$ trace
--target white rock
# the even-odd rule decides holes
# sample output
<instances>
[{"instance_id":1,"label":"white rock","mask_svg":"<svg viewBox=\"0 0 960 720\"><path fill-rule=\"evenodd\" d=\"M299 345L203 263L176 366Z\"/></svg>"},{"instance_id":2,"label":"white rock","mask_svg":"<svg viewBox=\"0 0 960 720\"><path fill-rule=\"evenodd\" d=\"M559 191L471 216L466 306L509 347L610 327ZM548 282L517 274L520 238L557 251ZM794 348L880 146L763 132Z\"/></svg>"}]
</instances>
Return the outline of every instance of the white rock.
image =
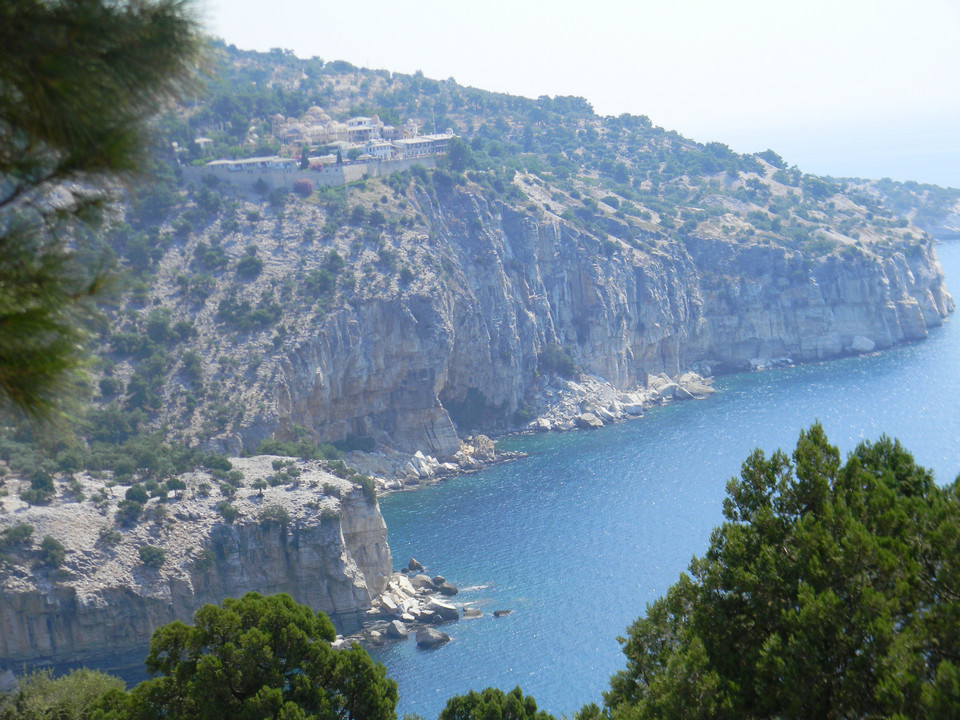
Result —
<instances>
[{"instance_id":1,"label":"white rock","mask_svg":"<svg viewBox=\"0 0 960 720\"><path fill-rule=\"evenodd\" d=\"M386 633L388 637L396 639L404 639L409 635L405 625L400 620L394 620L388 625Z\"/></svg>"},{"instance_id":2,"label":"white rock","mask_svg":"<svg viewBox=\"0 0 960 720\"><path fill-rule=\"evenodd\" d=\"M614 414L605 409L601 407L596 407L594 411L594 415L598 417L605 423L614 421L616 418Z\"/></svg>"},{"instance_id":3,"label":"white rock","mask_svg":"<svg viewBox=\"0 0 960 720\"><path fill-rule=\"evenodd\" d=\"M400 591L410 597L415 596L416 590L407 575L401 574L397 578L397 584Z\"/></svg>"},{"instance_id":4,"label":"white rock","mask_svg":"<svg viewBox=\"0 0 960 720\"><path fill-rule=\"evenodd\" d=\"M391 595L384 593L380 598L380 602L386 610L392 613L397 612L398 608L397 604Z\"/></svg>"}]
</instances>

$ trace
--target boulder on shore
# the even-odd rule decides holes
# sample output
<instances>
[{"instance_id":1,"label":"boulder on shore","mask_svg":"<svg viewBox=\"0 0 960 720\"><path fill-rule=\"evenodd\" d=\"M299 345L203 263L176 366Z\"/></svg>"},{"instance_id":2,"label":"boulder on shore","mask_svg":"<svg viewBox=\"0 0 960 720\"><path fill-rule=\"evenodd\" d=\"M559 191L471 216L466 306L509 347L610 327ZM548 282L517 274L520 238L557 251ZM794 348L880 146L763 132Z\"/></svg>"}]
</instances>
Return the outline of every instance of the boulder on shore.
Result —
<instances>
[{"instance_id":1,"label":"boulder on shore","mask_svg":"<svg viewBox=\"0 0 960 720\"><path fill-rule=\"evenodd\" d=\"M433 612L438 617L445 621L453 621L459 619L459 611L453 606L436 599L432 599L426 606L426 610Z\"/></svg>"},{"instance_id":2,"label":"boulder on shore","mask_svg":"<svg viewBox=\"0 0 960 720\"><path fill-rule=\"evenodd\" d=\"M450 641L450 637L445 633L433 628L425 628L417 631L416 638L418 647L426 649L434 648L444 644Z\"/></svg>"},{"instance_id":3,"label":"boulder on shore","mask_svg":"<svg viewBox=\"0 0 960 720\"><path fill-rule=\"evenodd\" d=\"M457 587L447 582L444 582L438 586L438 589L441 594L445 596L452 596L457 595L459 591Z\"/></svg>"},{"instance_id":4,"label":"boulder on shore","mask_svg":"<svg viewBox=\"0 0 960 720\"><path fill-rule=\"evenodd\" d=\"M418 574L409 579L414 588L430 590L436 590L437 586L430 577L424 574Z\"/></svg>"},{"instance_id":5,"label":"boulder on shore","mask_svg":"<svg viewBox=\"0 0 960 720\"><path fill-rule=\"evenodd\" d=\"M590 412L586 412L579 415L576 419L576 425L582 429L598 429L603 427L603 421L599 419L596 415Z\"/></svg>"},{"instance_id":6,"label":"boulder on shore","mask_svg":"<svg viewBox=\"0 0 960 720\"><path fill-rule=\"evenodd\" d=\"M395 639L404 639L408 637L408 631L404 623L398 620L393 620L388 625L386 631L387 637Z\"/></svg>"},{"instance_id":7,"label":"boulder on shore","mask_svg":"<svg viewBox=\"0 0 960 720\"><path fill-rule=\"evenodd\" d=\"M421 572L424 570L424 566L418 561L415 558L411 557L408 563L408 571L414 571Z\"/></svg>"}]
</instances>

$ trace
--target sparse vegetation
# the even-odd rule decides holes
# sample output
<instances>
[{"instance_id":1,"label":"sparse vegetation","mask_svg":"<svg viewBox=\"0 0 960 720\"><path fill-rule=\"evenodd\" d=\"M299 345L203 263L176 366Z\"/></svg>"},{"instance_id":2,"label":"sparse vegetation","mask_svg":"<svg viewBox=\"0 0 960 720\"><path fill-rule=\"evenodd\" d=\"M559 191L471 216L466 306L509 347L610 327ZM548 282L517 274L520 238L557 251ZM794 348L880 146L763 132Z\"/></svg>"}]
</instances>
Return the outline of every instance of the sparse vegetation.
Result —
<instances>
[{"instance_id":1,"label":"sparse vegetation","mask_svg":"<svg viewBox=\"0 0 960 720\"><path fill-rule=\"evenodd\" d=\"M231 524L236 520L240 513L238 509L227 501L220 501L216 506L216 511L226 523Z\"/></svg>"},{"instance_id":2,"label":"sparse vegetation","mask_svg":"<svg viewBox=\"0 0 960 720\"><path fill-rule=\"evenodd\" d=\"M55 538L49 535L44 537L40 546L39 565L50 568L59 568L64 562L66 558L66 549L62 543Z\"/></svg>"},{"instance_id":3,"label":"sparse vegetation","mask_svg":"<svg viewBox=\"0 0 960 720\"><path fill-rule=\"evenodd\" d=\"M165 562L166 558L165 551L161 548L148 545L139 547L138 552L141 563L148 568L159 569Z\"/></svg>"},{"instance_id":4,"label":"sparse vegetation","mask_svg":"<svg viewBox=\"0 0 960 720\"><path fill-rule=\"evenodd\" d=\"M282 531L285 531L290 521L290 517L288 512L284 507L277 505L272 505L261 508L258 515L258 520L261 526L266 530L278 528Z\"/></svg>"}]
</instances>

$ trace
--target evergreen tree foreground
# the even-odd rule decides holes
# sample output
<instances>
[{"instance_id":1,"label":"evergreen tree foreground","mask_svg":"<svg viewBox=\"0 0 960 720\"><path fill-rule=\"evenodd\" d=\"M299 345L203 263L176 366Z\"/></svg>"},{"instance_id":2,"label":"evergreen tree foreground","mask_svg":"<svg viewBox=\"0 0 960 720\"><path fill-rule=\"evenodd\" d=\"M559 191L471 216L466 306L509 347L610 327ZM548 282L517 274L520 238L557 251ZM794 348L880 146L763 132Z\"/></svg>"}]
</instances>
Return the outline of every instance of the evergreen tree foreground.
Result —
<instances>
[{"instance_id":1,"label":"evergreen tree foreground","mask_svg":"<svg viewBox=\"0 0 960 720\"><path fill-rule=\"evenodd\" d=\"M85 350L107 275L104 257L98 253L95 235L116 198L118 188L138 175L148 164L148 120L196 84L201 48L199 27L186 0L14 0L0 3L0 350L0 410L15 411L35 419L56 419L68 406L68 400L78 393L87 355Z\"/></svg>"},{"instance_id":2,"label":"evergreen tree foreground","mask_svg":"<svg viewBox=\"0 0 960 720\"><path fill-rule=\"evenodd\" d=\"M593 705L580 712L580 720L597 717L668 720L672 718L960 718L960 479L942 489L899 443L883 436L877 443L863 442L842 464L837 448L829 444L822 427L817 423L801 434L792 458L779 450L769 457L757 449L743 465L740 477L730 480L724 508L725 522L713 532L707 555L692 562L689 571L631 627L622 643L628 666L612 678L603 711Z\"/></svg>"},{"instance_id":3,"label":"evergreen tree foreground","mask_svg":"<svg viewBox=\"0 0 960 720\"><path fill-rule=\"evenodd\" d=\"M386 678L383 666L373 662L368 653L358 646L334 651L330 644L336 636L330 619L282 594L265 597L254 592L237 599L227 598L220 606L206 605L195 613L193 626L177 621L155 630L146 664L153 677L126 692L121 681L90 671L80 671L55 680L43 672L29 676L15 695L0 699L0 720L34 720L38 718L87 718L94 720L218 720L225 718L252 720L396 720L397 683Z\"/></svg>"}]
</instances>

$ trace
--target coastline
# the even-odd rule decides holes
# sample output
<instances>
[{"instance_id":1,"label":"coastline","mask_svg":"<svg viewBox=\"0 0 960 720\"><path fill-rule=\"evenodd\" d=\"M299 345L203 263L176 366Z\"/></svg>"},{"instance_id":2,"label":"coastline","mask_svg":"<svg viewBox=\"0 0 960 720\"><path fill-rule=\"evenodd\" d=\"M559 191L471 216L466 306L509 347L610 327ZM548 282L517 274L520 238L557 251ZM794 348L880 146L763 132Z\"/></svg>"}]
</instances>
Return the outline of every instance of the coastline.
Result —
<instances>
[{"instance_id":1,"label":"coastline","mask_svg":"<svg viewBox=\"0 0 960 720\"><path fill-rule=\"evenodd\" d=\"M374 478L379 498L394 492L413 490L465 474L470 474L492 465L526 457L526 453L515 451L497 451L495 445L498 438L553 431L596 430L610 424L643 417L648 409L671 402L706 398L715 393L712 377L705 377L693 372L685 372L672 378L664 373L648 376L645 387L637 386L628 390L620 390L599 376L586 373L578 375L576 380L564 378L558 375L541 377L534 396L525 408L533 418L519 428L490 436L482 434L466 435L451 461L443 462L418 450L411 455L390 448L368 453L355 451L344 457L345 462L358 471Z\"/></svg>"}]
</instances>

